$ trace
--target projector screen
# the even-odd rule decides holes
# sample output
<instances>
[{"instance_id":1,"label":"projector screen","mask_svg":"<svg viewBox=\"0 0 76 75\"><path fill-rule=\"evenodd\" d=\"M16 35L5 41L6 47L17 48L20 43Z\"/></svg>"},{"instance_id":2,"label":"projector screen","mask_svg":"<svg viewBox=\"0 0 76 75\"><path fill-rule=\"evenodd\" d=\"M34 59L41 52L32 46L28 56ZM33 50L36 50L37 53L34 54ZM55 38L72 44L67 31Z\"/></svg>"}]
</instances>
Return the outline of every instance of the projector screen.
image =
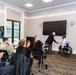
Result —
<instances>
[{"instance_id":1,"label":"projector screen","mask_svg":"<svg viewBox=\"0 0 76 75\"><path fill-rule=\"evenodd\" d=\"M55 21L47 22L43 22L43 35L48 35L52 33L52 32L56 32L56 35L60 36L65 35L66 35L66 31L67 21L66 20L63 20L59 21Z\"/></svg>"}]
</instances>

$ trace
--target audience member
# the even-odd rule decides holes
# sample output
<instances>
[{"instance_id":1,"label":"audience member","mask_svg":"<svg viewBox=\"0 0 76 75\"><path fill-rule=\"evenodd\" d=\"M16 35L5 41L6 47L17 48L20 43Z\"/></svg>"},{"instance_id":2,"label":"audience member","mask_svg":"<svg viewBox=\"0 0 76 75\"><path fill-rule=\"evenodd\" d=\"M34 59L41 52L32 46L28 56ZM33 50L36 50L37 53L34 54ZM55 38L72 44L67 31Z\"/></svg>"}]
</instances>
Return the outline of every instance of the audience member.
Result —
<instances>
[{"instance_id":1,"label":"audience member","mask_svg":"<svg viewBox=\"0 0 76 75\"><path fill-rule=\"evenodd\" d=\"M3 50L7 50L8 54L10 55L13 51L13 42L10 46L8 43L8 38L6 37L3 38L3 43L0 44L0 49Z\"/></svg>"},{"instance_id":2,"label":"audience member","mask_svg":"<svg viewBox=\"0 0 76 75\"><path fill-rule=\"evenodd\" d=\"M52 34L48 36L47 40L44 42L49 45L48 52L48 53L52 54L52 44L54 40L55 43L59 43L54 39L54 36L57 34L54 32L52 32Z\"/></svg>"},{"instance_id":3,"label":"audience member","mask_svg":"<svg viewBox=\"0 0 76 75\"><path fill-rule=\"evenodd\" d=\"M19 40L18 46L19 45L16 50L16 53L25 54L26 58L27 56L28 61L30 61L30 68L32 66L32 62L31 55L31 49L27 47L24 47L25 43L25 41L26 40L23 39Z\"/></svg>"},{"instance_id":4,"label":"audience member","mask_svg":"<svg viewBox=\"0 0 76 75\"><path fill-rule=\"evenodd\" d=\"M38 59L39 61L38 65L39 64L41 63L41 57L43 58L44 51L43 53L42 47L43 43L39 40L38 39L35 43L34 47L33 48L34 53L36 49L36 54L38 50L38 55L40 56L38 56L40 59ZM42 58L42 62L43 64L43 60ZM39 55L39 53L40 53L40 54Z\"/></svg>"},{"instance_id":5,"label":"audience member","mask_svg":"<svg viewBox=\"0 0 76 75\"><path fill-rule=\"evenodd\" d=\"M39 40L38 39L35 43L33 48L35 49L39 49L42 50L42 47L43 43Z\"/></svg>"},{"instance_id":6,"label":"audience member","mask_svg":"<svg viewBox=\"0 0 76 75\"><path fill-rule=\"evenodd\" d=\"M13 65L3 66L2 63L1 58L2 58L4 53L0 53L0 75L7 75L7 74L11 75L15 75L15 67Z\"/></svg>"}]
</instances>

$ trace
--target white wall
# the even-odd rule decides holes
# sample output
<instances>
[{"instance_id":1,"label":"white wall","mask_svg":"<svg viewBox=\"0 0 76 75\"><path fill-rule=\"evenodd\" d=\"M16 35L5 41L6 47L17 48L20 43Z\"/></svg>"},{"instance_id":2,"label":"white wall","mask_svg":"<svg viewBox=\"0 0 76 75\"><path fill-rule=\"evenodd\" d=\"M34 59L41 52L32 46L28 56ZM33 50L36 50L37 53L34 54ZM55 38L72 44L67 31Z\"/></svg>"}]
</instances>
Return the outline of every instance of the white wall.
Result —
<instances>
[{"instance_id":1,"label":"white wall","mask_svg":"<svg viewBox=\"0 0 76 75\"><path fill-rule=\"evenodd\" d=\"M70 45L73 49L73 53L76 54L76 39L75 41L76 35L76 10L75 12L76 5L71 5L73 6L61 7L56 9L56 8L51 10L38 12L32 13L28 16L31 16L29 17L28 28L28 36L33 36L37 35L37 36L36 40L40 40L44 42L45 42L45 41L47 38L47 36L42 35L43 31L43 22L48 21L54 21L63 20L67 20L67 39L70 43ZM54 43L53 44L53 49L56 50L57 50L59 45L58 45ZM62 38L60 36L56 36L55 39L60 42ZM73 25L71 25L71 22L73 22ZM69 9L66 9L67 8Z\"/></svg>"},{"instance_id":2,"label":"white wall","mask_svg":"<svg viewBox=\"0 0 76 75\"><path fill-rule=\"evenodd\" d=\"M4 5L0 3L0 26L4 26L5 24L5 6Z\"/></svg>"},{"instance_id":3,"label":"white wall","mask_svg":"<svg viewBox=\"0 0 76 75\"><path fill-rule=\"evenodd\" d=\"M68 12L72 11L76 11L75 8L76 10L76 4L72 4L72 5L63 6L59 7L56 7L45 10L41 11L33 12L29 14L29 17L40 16L45 15L43 16L47 15L60 13Z\"/></svg>"},{"instance_id":4,"label":"white wall","mask_svg":"<svg viewBox=\"0 0 76 75\"><path fill-rule=\"evenodd\" d=\"M43 31L43 22L48 21L54 21L63 20L67 20L67 39L70 43L71 47L75 50L76 50L76 39L75 41L76 35L76 14L74 15L67 15L63 16L49 17L45 18L33 19L29 21L29 25L28 34L29 36L33 36L37 35L37 39L36 40L40 39L41 41L45 42L45 41L47 37L47 36L42 35ZM56 37L55 36L56 40L60 42L61 41L61 37L57 36ZM71 20L71 18L74 23L73 25L70 24ZM58 45L54 44L53 45L54 47L58 47Z\"/></svg>"}]
</instances>

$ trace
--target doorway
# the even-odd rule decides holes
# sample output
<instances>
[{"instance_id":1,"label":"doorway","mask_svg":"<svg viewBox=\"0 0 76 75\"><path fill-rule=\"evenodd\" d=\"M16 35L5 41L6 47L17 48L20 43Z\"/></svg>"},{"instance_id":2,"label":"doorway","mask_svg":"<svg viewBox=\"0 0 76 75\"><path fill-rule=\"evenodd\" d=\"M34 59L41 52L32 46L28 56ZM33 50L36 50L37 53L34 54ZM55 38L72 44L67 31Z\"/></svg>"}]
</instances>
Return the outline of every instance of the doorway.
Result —
<instances>
[{"instance_id":1,"label":"doorway","mask_svg":"<svg viewBox=\"0 0 76 75\"><path fill-rule=\"evenodd\" d=\"M27 42L29 40L31 43L30 48L32 49L35 43L35 37L31 37L27 36L26 39Z\"/></svg>"}]
</instances>

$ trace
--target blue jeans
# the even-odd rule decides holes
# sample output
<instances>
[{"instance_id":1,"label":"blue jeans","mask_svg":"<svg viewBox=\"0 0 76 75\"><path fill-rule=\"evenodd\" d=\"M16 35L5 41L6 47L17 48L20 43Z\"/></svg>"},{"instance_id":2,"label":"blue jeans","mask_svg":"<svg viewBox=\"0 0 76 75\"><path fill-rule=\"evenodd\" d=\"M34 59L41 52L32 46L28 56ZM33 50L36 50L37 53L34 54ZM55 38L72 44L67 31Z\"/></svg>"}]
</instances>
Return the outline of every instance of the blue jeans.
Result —
<instances>
[{"instance_id":1,"label":"blue jeans","mask_svg":"<svg viewBox=\"0 0 76 75\"><path fill-rule=\"evenodd\" d=\"M51 45L47 43L45 44L48 45L48 53L52 53L52 45Z\"/></svg>"},{"instance_id":2,"label":"blue jeans","mask_svg":"<svg viewBox=\"0 0 76 75\"><path fill-rule=\"evenodd\" d=\"M0 68L3 70L0 70L0 75L4 75L8 74L11 75L15 75L15 67L11 65L9 66L4 66Z\"/></svg>"}]
</instances>

